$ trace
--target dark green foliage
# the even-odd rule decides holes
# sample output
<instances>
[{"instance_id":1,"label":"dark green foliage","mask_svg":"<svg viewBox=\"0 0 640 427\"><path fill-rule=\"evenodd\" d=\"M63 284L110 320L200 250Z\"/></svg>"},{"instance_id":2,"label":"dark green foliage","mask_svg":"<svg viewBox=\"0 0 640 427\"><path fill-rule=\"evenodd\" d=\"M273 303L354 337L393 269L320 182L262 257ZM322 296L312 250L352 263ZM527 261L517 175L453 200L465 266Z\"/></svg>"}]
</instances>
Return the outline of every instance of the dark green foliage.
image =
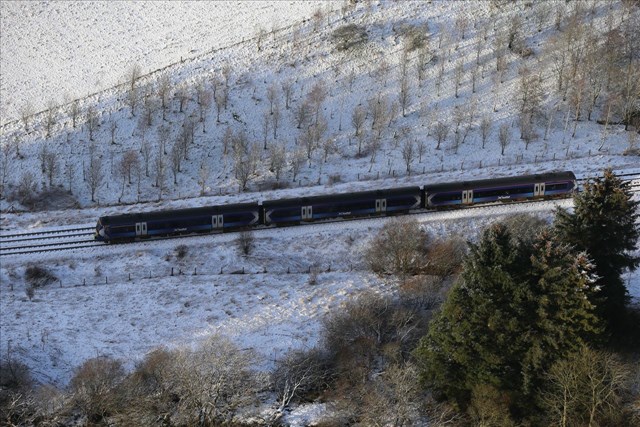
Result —
<instances>
[{"instance_id":1,"label":"dark green foliage","mask_svg":"<svg viewBox=\"0 0 640 427\"><path fill-rule=\"evenodd\" d=\"M367 31L364 27L353 24L348 24L336 29L333 33L333 39L337 49L340 51L345 51L364 44L368 39Z\"/></svg>"},{"instance_id":2,"label":"dark green foliage","mask_svg":"<svg viewBox=\"0 0 640 427\"><path fill-rule=\"evenodd\" d=\"M472 400L473 391L481 387L489 387L504 398L512 412L522 416L535 409L532 400L544 377L544 373L553 363L576 349L598 331L594 308L587 297L592 290L591 268L585 256L573 254L571 248L552 239L548 232L541 232L532 246L514 237L502 223L486 229L478 245L471 245L471 252L465 263L461 278L454 286L441 311L431 323L428 335L421 340L415 354L422 367L421 378L440 397L456 401L461 408L466 408Z\"/></svg>"},{"instance_id":3,"label":"dark green foliage","mask_svg":"<svg viewBox=\"0 0 640 427\"><path fill-rule=\"evenodd\" d=\"M611 170L606 170L604 176L586 184L584 190L574 197L574 212L569 212L560 208L556 213L555 227L561 239L574 246L577 251L585 251L591 260L595 263L599 290L592 301L598 306L598 312L612 333L619 329L624 322L625 306L628 299L628 294L622 276L625 269L635 269L638 265L640 258L630 255L637 247L640 230L636 223L638 218L637 201L633 201L628 182L624 182L614 175Z\"/></svg>"},{"instance_id":4,"label":"dark green foliage","mask_svg":"<svg viewBox=\"0 0 640 427\"><path fill-rule=\"evenodd\" d=\"M39 288L45 286L58 280L56 276L47 269L38 265L32 264L25 269L25 275L24 273L25 280L30 287L35 288Z\"/></svg>"}]
</instances>

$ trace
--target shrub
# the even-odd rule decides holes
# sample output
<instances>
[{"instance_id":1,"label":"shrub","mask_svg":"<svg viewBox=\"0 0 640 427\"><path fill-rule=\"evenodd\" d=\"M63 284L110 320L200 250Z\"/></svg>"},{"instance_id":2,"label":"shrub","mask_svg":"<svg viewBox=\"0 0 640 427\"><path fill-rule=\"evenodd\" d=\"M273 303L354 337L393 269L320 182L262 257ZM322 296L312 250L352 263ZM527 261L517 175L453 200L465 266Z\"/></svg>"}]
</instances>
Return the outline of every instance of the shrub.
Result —
<instances>
[{"instance_id":1,"label":"shrub","mask_svg":"<svg viewBox=\"0 0 640 427\"><path fill-rule=\"evenodd\" d=\"M324 352L316 348L308 350L297 350L289 352L283 359L277 361L276 366L272 374L272 383L278 396L279 411L281 411L288 406L291 401L312 401L325 389L329 379L330 371L328 355Z\"/></svg>"},{"instance_id":2,"label":"shrub","mask_svg":"<svg viewBox=\"0 0 640 427\"><path fill-rule=\"evenodd\" d=\"M180 245L179 245L174 249L175 255L177 259L182 259L186 256L188 252L188 248L186 245L182 244Z\"/></svg>"},{"instance_id":3,"label":"shrub","mask_svg":"<svg viewBox=\"0 0 640 427\"><path fill-rule=\"evenodd\" d=\"M348 24L336 29L333 33L333 39L338 51L344 51L364 45L368 41L368 36L365 28L354 24Z\"/></svg>"},{"instance_id":4,"label":"shrub","mask_svg":"<svg viewBox=\"0 0 640 427\"><path fill-rule=\"evenodd\" d=\"M425 268L425 273L438 277L442 280L457 273L461 270L462 264L467 251L467 244L461 237L453 237L447 239L437 240L429 244L427 251L427 262Z\"/></svg>"},{"instance_id":5,"label":"shrub","mask_svg":"<svg viewBox=\"0 0 640 427\"><path fill-rule=\"evenodd\" d=\"M97 357L86 361L77 369L70 383L74 406L92 423L98 422L117 412L118 407L122 406L123 402L119 400L119 394L116 390L124 378L125 373L121 362L107 357Z\"/></svg>"},{"instance_id":6,"label":"shrub","mask_svg":"<svg viewBox=\"0 0 640 427\"><path fill-rule=\"evenodd\" d=\"M427 236L421 229L419 224L415 219L399 218L388 221L383 227L379 234L374 238L365 254L365 258L372 271L379 274L395 274L403 277L418 273L424 268L427 249Z\"/></svg>"},{"instance_id":7,"label":"shrub","mask_svg":"<svg viewBox=\"0 0 640 427\"><path fill-rule=\"evenodd\" d=\"M242 230L238 235L236 242L239 250L242 255L247 256L251 253L254 247L255 243L253 232L249 230Z\"/></svg>"},{"instance_id":8,"label":"shrub","mask_svg":"<svg viewBox=\"0 0 640 427\"><path fill-rule=\"evenodd\" d=\"M58 278L45 268L37 265L28 265L25 271L25 280L31 287L35 288L39 288L47 285L53 282L58 280Z\"/></svg>"}]
</instances>

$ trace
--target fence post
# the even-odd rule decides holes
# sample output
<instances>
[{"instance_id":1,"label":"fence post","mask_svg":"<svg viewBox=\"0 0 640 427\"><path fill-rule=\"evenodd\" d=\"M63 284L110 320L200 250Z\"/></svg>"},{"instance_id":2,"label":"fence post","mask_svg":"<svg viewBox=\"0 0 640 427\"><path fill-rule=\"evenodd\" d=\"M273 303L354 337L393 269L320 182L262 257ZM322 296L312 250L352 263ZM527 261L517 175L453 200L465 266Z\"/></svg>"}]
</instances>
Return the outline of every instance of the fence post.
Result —
<instances>
[{"instance_id":1,"label":"fence post","mask_svg":"<svg viewBox=\"0 0 640 427\"><path fill-rule=\"evenodd\" d=\"M131 273L129 273L128 276L128 280L131 281Z\"/></svg>"},{"instance_id":2,"label":"fence post","mask_svg":"<svg viewBox=\"0 0 640 427\"><path fill-rule=\"evenodd\" d=\"M172 266L171 271L171 276L175 275L174 274L174 269Z\"/></svg>"},{"instance_id":3,"label":"fence post","mask_svg":"<svg viewBox=\"0 0 640 427\"><path fill-rule=\"evenodd\" d=\"M108 284L108 276L105 276L105 284Z\"/></svg>"},{"instance_id":4,"label":"fence post","mask_svg":"<svg viewBox=\"0 0 640 427\"><path fill-rule=\"evenodd\" d=\"M197 275L197 267L194 267L194 275L193 273L194 276Z\"/></svg>"},{"instance_id":5,"label":"fence post","mask_svg":"<svg viewBox=\"0 0 640 427\"><path fill-rule=\"evenodd\" d=\"M83 278L83 286L86 286L86 280L87 279Z\"/></svg>"}]
</instances>

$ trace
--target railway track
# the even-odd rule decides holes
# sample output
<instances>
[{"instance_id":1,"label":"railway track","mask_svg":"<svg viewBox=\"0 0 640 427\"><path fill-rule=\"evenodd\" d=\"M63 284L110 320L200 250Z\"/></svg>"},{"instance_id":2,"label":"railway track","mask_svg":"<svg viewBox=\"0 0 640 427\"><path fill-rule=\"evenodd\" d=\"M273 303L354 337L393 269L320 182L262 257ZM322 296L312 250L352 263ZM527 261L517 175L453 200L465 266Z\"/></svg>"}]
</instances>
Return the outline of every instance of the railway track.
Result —
<instances>
[{"instance_id":1,"label":"railway track","mask_svg":"<svg viewBox=\"0 0 640 427\"><path fill-rule=\"evenodd\" d=\"M20 255L72 250L99 246L104 247L104 243L94 241L92 232L95 227L80 227L23 233L0 235L0 256ZM462 211L468 210L487 209L510 204L517 205L541 203L541 200L524 200L526 201L497 203L468 206L456 209ZM628 173L617 175L622 178L631 181L631 191L635 193L640 192L640 173ZM365 220L368 218L353 218L314 222L310 224L318 225L349 221ZM141 240L145 242L182 238L190 235L173 236L152 238ZM424 211L416 211L408 214L415 215L429 213ZM578 179L579 183L584 183L589 178Z\"/></svg>"}]
</instances>

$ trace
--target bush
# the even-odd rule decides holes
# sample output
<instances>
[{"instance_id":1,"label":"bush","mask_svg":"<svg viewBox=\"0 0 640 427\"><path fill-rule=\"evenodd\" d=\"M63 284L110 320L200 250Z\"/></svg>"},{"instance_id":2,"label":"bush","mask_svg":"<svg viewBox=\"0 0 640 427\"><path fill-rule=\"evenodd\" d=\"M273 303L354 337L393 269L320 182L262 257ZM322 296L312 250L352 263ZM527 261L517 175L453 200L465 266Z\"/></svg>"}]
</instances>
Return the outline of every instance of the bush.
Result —
<instances>
[{"instance_id":1,"label":"bush","mask_svg":"<svg viewBox=\"0 0 640 427\"><path fill-rule=\"evenodd\" d=\"M330 368L328 355L324 352L316 348L308 350L296 350L289 353L282 359L276 362L276 366L272 374L272 383L278 396L279 412L288 406L290 402L303 401L311 401L318 397L325 389L330 378Z\"/></svg>"},{"instance_id":2,"label":"bush","mask_svg":"<svg viewBox=\"0 0 640 427\"><path fill-rule=\"evenodd\" d=\"M58 278L45 268L37 265L28 265L25 271L25 282L33 288L38 288L43 287L58 280Z\"/></svg>"},{"instance_id":3,"label":"bush","mask_svg":"<svg viewBox=\"0 0 640 427\"><path fill-rule=\"evenodd\" d=\"M70 383L74 405L89 422L96 423L117 412L118 408L124 404L117 389L124 378L125 372L121 362L107 357L97 357L86 361L77 369Z\"/></svg>"},{"instance_id":4,"label":"bush","mask_svg":"<svg viewBox=\"0 0 640 427\"><path fill-rule=\"evenodd\" d=\"M380 274L391 274L398 275L404 278L408 275L419 274L424 267L427 250L427 236L421 229L419 224L415 219L399 218L388 221L383 227L379 234L374 238L365 254L365 260L374 272Z\"/></svg>"},{"instance_id":5,"label":"bush","mask_svg":"<svg viewBox=\"0 0 640 427\"><path fill-rule=\"evenodd\" d=\"M348 24L336 29L333 33L333 39L338 51L344 51L364 45L368 41L368 36L365 28L354 24Z\"/></svg>"},{"instance_id":6,"label":"bush","mask_svg":"<svg viewBox=\"0 0 640 427\"><path fill-rule=\"evenodd\" d=\"M179 245L174 249L175 255L177 259L182 259L186 256L188 252L188 248L186 245L182 244L180 245Z\"/></svg>"},{"instance_id":7,"label":"bush","mask_svg":"<svg viewBox=\"0 0 640 427\"><path fill-rule=\"evenodd\" d=\"M247 257L251 253L254 247L255 243L253 232L249 230L244 230L239 233L237 238L236 243L241 254Z\"/></svg>"},{"instance_id":8,"label":"bush","mask_svg":"<svg viewBox=\"0 0 640 427\"><path fill-rule=\"evenodd\" d=\"M454 237L446 239L437 240L429 244L427 251L427 260L424 273L435 276L443 280L448 277L457 274L461 269L464 258L467 252L467 244L461 237Z\"/></svg>"}]
</instances>

